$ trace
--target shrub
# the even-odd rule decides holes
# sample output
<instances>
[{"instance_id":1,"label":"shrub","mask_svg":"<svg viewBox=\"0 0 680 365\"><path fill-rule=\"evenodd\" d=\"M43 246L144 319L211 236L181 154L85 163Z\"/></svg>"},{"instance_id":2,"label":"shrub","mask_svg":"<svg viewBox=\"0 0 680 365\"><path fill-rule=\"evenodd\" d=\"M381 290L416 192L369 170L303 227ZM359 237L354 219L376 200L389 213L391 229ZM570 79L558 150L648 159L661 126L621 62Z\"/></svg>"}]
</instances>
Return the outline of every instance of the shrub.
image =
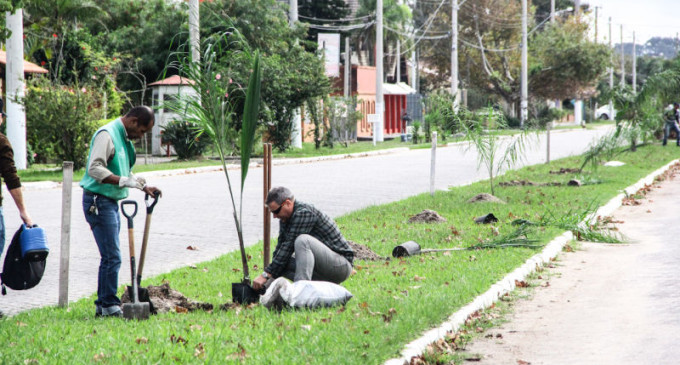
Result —
<instances>
[{"instance_id":1,"label":"shrub","mask_svg":"<svg viewBox=\"0 0 680 365\"><path fill-rule=\"evenodd\" d=\"M163 128L163 139L171 143L172 144L179 159L188 159L197 157L202 155L205 150L210 144L210 140L207 135L201 134L196 124L182 121L172 121Z\"/></svg>"},{"instance_id":2,"label":"shrub","mask_svg":"<svg viewBox=\"0 0 680 365\"><path fill-rule=\"evenodd\" d=\"M37 162L50 162L73 161L75 170L84 167L88 154L90 140L98 125L96 121L102 118L103 114L102 101L102 95L96 87L84 86L70 86L55 84L44 78L35 78L28 83L28 89L22 101L26 109L27 129L27 140L35 152Z\"/></svg>"}]
</instances>

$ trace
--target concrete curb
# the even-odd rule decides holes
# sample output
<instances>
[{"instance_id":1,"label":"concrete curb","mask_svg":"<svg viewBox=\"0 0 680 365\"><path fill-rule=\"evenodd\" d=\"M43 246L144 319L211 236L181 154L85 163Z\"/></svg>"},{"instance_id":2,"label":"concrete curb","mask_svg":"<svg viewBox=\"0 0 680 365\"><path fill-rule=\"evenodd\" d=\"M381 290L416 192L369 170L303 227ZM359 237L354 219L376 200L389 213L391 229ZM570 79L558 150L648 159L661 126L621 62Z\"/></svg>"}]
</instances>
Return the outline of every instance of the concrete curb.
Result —
<instances>
[{"instance_id":1,"label":"concrete curb","mask_svg":"<svg viewBox=\"0 0 680 365\"><path fill-rule=\"evenodd\" d=\"M574 238L571 232L565 232L547 244L543 251L530 258L522 265L491 286L486 292L475 298L472 302L455 312L442 324L438 327L427 331L419 338L407 344L401 352L400 357L387 360L384 365L402 365L409 362L412 357L421 355L426 350L428 345L445 337L448 332L456 332L464 325L466 320L475 312L489 307L505 294L515 289L515 281L522 281L544 263L548 262L559 254L564 246ZM624 189L623 193L619 194L598 209L592 217L611 215L617 209L622 205L622 199L627 195L633 194L646 185L652 184L655 178L663 173L680 160L676 159L651 173L634 184Z\"/></svg>"},{"instance_id":2,"label":"concrete curb","mask_svg":"<svg viewBox=\"0 0 680 365\"><path fill-rule=\"evenodd\" d=\"M354 153L303 158L285 159L272 159L272 166L278 166L336 160L366 157L405 152L411 150L407 147L396 148ZM223 171L223 166L206 166L191 168L143 172L136 175L146 178L162 177L184 175L219 171ZM42 182L34 182L22 183L24 190L29 191L52 189L61 187L62 183L53 181L44 181ZM227 164L227 170L240 170L240 164ZM258 162L251 162L248 168L254 168L263 165ZM73 187L78 186L78 182L74 182Z\"/></svg>"}]
</instances>

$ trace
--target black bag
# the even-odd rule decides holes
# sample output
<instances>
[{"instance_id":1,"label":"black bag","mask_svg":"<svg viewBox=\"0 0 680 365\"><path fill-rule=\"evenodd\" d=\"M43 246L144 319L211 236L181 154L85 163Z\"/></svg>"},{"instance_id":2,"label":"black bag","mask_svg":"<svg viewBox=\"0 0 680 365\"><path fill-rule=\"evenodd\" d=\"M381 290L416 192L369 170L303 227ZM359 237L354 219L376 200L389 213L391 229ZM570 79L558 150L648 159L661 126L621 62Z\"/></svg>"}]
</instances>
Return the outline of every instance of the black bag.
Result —
<instances>
[{"instance_id":1,"label":"black bag","mask_svg":"<svg viewBox=\"0 0 680 365\"><path fill-rule=\"evenodd\" d=\"M24 230L23 224L15 234L8 248L3 267L3 271L0 275L0 279L2 287L2 294L6 296L6 286L14 290L24 290L32 288L40 282L45 270L47 251L41 254L31 255L26 255L26 257L22 257L21 234Z\"/></svg>"}]
</instances>

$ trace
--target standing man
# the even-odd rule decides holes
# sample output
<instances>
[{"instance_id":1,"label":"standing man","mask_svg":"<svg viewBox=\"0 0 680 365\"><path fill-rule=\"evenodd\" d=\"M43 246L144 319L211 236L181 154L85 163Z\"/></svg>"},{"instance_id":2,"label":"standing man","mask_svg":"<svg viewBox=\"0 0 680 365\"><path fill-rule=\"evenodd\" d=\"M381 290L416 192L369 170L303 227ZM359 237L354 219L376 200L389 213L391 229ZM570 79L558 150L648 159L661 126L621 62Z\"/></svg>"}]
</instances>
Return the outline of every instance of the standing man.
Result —
<instances>
[{"instance_id":1,"label":"standing man","mask_svg":"<svg viewBox=\"0 0 680 365\"><path fill-rule=\"evenodd\" d=\"M663 146L667 145L667 141L671 128L675 131L677 138L676 146L680 146L680 130L679 126L680 120L680 104L676 102L673 105L673 109L666 114L666 122L664 127Z\"/></svg>"},{"instance_id":2,"label":"standing man","mask_svg":"<svg viewBox=\"0 0 680 365\"><path fill-rule=\"evenodd\" d=\"M311 205L300 201L296 201L291 191L284 187L274 187L267 195L266 204L275 217L280 220L280 230L277 245L274 252L271 264L264 268L264 272L254 280L253 285L254 290L260 290L268 280L283 276L294 281L305 280L313 280L328 281L339 284L348 278L352 271L352 265L354 253L348 243L339 230L336 223L328 216Z\"/></svg>"},{"instance_id":3,"label":"standing man","mask_svg":"<svg viewBox=\"0 0 680 365\"><path fill-rule=\"evenodd\" d=\"M90 226L99 249L101 259L99 268L96 307L96 316L122 316L121 303L117 296L118 276L121 263L121 257L119 245L120 219L118 201L128 197L128 188L136 188L152 196L156 192L160 193L159 189L147 185L145 180L132 174L131 171L136 159L134 146L131 140L140 138L154 126L154 115L152 110L145 106L138 106L131 109L126 115L111 122L96 131L90 144L90 151L85 175L79 184L83 189L83 208L86 219Z\"/></svg>"}]
</instances>

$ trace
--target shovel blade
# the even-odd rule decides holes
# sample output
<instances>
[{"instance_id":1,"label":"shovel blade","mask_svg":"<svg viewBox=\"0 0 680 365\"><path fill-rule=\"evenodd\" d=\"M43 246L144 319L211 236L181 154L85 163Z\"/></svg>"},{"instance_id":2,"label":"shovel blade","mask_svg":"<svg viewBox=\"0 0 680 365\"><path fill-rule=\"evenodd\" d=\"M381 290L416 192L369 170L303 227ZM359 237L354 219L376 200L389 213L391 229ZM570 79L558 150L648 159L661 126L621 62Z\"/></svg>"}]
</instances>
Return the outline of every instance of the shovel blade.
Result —
<instances>
[{"instance_id":1,"label":"shovel blade","mask_svg":"<svg viewBox=\"0 0 680 365\"><path fill-rule=\"evenodd\" d=\"M124 318L130 320L144 320L149 319L150 313L149 303L126 303L122 306L123 316Z\"/></svg>"},{"instance_id":2,"label":"shovel blade","mask_svg":"<svg viewBox=\"0 0 680 365\"><path fill-rule=\"evenodd\" d=\"M143 303L147 303L149 306L149 310L151 314L158 314L150 298L149 292L147 288L143 287L138 287L138 298L139 302ZM132 286L127 286L127 292L130 299L132 302L134 299L134 290Z\"/></svg>"}]
</instances>

